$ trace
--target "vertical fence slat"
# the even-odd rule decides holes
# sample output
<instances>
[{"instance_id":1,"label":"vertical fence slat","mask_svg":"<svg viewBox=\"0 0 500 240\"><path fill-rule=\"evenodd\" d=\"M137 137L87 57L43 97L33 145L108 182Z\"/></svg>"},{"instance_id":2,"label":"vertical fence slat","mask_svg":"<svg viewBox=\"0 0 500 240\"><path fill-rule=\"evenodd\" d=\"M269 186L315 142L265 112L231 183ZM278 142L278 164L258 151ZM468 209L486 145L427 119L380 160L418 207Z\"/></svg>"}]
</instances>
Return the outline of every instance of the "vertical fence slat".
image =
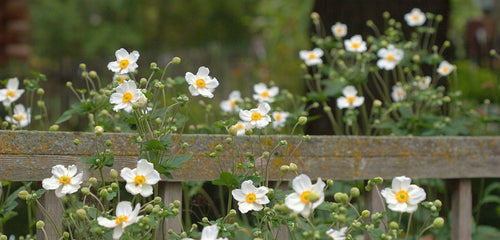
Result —
<instances>
[{"instance_id":1,"label":"vertical fence slat","mask_svg":"<svg viewBox=\"0 0 500 240\"><path fill-rule=\"evenodd\" d=\"M289 240L289 233L288 226L282 225L281 225L277 236L277 240ZM278 187L278 189L279 189L284 191L289 190L289 182L287 181L282 181ZM272 185L276 184L278 183L275 183Z\"/></svg>"},{"instance_id":2,"label":"vertical fence slat","mask_svg":"<svg viewBox=\"0 0 500 240\"><path fill-rule=\"evenodd\" d=\"M452 212L452 234L451 239L458 240L470 240L471 238L472 203L471 180L469 179L459 179L457 180L452 180L454 184L454 189L453 189L451 206Z\"/></svg>"},{"instance_id":3,"label":"vertical fence slat","mask_svg":"<svg viewBox=\"0 0 500 240\"><path fill-rule=\"evenodd\" d=\"M177 200L181 202L180 213L176 217L167 219L165 222L164 229L165 233L170 229L174 230L174 232L179 233L182 231L181 219L182 213L182 182L167 182L163 181L159 183L160 198L161 196L163 200L163 203L167 205ZM161 226L158 230L161 235L161 231L162 233Z\"/></svg>"},{"instance_id":4,"label":"vertical fence slat","mask_svg":"<svg viewBox=\"0 0 500 240\"><path fill-rule=\"evenodd\" d=\"M62 227L62 221L63 211L61 203L59 198L57 198L54 191L47 191L40 200L41 204L42 204L59 231L61 231ZM43 232L41 230L37 230L37 235L36 240L51 240L59 239L56 231L53 227L50 221L48 216L42 212L40 208L37 205L37 220L43 220L45 224L44 228L47 234L47 239L45 239Z\"/></svg>"},{"instance_id":5,"label":"vertical fence slat","mask_svg":"<svg viewBox=\"0 0 500 240\"><path fill-rule=\"evenodd\" d=\"M385 202L381 199L379 194L377 190L377 188L373 188L371 191L365 192L365 196L364 201L365 209L369 210L372 214L374 213L383 211L385 206ZM368 240L372 239L369 234L366 231L364 239ZM384 188L384 185L380 185L378 189L380 190Z\"/></svg>"}]
</instances>

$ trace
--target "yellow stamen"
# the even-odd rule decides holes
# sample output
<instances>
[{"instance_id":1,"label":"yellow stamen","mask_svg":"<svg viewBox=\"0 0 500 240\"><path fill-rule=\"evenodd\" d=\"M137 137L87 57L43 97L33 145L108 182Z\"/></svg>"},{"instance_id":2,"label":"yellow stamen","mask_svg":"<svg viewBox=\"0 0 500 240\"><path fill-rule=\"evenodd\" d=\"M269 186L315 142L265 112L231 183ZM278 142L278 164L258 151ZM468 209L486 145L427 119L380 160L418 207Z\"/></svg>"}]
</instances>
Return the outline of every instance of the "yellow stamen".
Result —
<instances>
[{"instance_id":1,"label":"yellow stamen","mask_svg":"<svg viewBox=\"0 0 500 240\"><path fill-rule=\"evenodd\" d=\"M244 125L240 123L241 124L237 124L236 127L238 130L242 130L244 127Z\"/></svg>"},{"instance_id":2,"label":"yellow stamen","mask_svg":"<svg viewBox=\"0 0 500 240\"><path fill-rule=\"evenodd\" d=\"M132 100L132 96L133 97L131 93L130 92L126 92L124 95L123 93L122 100L125 104L126 103Z\"/></svg>"},{"instance_id":3,"label":"yellow stamen","mask_svg":"<svg viewBox=\"0 0 500 240\"><path fill-rule=\"evenodd\" d=\"M14 114L13 117L16 121L20 121L24 119L24 115L22 114Z\"/></svg>"},{"instance_id":4,"label":"yellow stamen","mask_svg":"<svg viewBox=\"0 0 500 240\"><path fill-rule=\"evenodd\" d=\"M407 191L403 190L401 190L396 193L396 198L400 203L404 203L409 200L409 196Z\"/></svg>"},{"instance_id":5,"label":"yellow stamen","mask_svg":"<svg viewBox=\"0 0 500 240\"><path fill-rule=\"evenodd\" d=\"M135 183L139 185L141 185L145 184L146 180L147 179L143 176L145 175L137 175L134 179Z\"/></svg>"},{"instance_id":6,"label":"yellow stamen","mask_svg":"<svg viewBox=\"0 0 500 240\"><path fill-rule=\"evenodd\" d=\"M257 199L255 194L254 193L250 193L246 195L246 201L249 203L253 203Z\"/></svg>"},{"instance_id":7,"label":"yellow stamen","mask_svg":"<svg viewBox=\"0 0 500 240\"><path fill-rule=\"evenodd\" d=\"M230 106L232 107L236 107L237 103L236 105L236 101L230 101Z\"/></svg>"},{"instance_id":8,"label":"yellow stamen","mask_svg":"<svg viewBox=\"0 0 500 240\"><path fill-rule=\"evenodd\" d=\"M356 99L356 96L349 96L345 98L347 99L347 101L349 104L353 104Z\"/></svg>"},{"instance_id":9,"label":"yellow stamen","mask_svg":"<svg viewBox=\"0 0 500 240\"><path fill-rule=\"evenodd\" d=\"M71 182L71 177L67 176L68 175L64 175L59 178L59 182L62 184L67 184Z\"/></svg>"},{"instance_id":10,"label":"yellow stamen","mask_svg":"<svg viewBox=\"0 0 500 240\"><path fill-rule=\"evenodd\" d=\"M279 121L282 117L281 114L276 114L275 116L275 120Z\"/></svg>"},{"instance_id":11,"label":"yellow stamen","mask_svg":"<svg viewBox=\"0 0 500 240\"><path fill-rule=\"evenodd\" d=\"M311 193L311 191L307 190L308 191L304 191L300 196L301 201L305 203L309 203L310 202L309 197Z\"/></svg>"},{"instance_id":12,"label":"yellow stamen","mask_svg":"<svg viewBox=\"0 0 500 240\"><path fill-rule=\"evenodd\" d=\"M251 116L251 120L256 121L260 120L262 117L262 115L258 112L254 112Z\"/></svg>"},{"instance_id":13,"label":"yellow stamen","mask_svg":"<svg viewBox=\"0 0 500 240\"><path fill-rule=\"evenodd\" d=\"M419 20L419 15L417 14L413 14L412 17L413 20L415 21Z\"/></svg>"},{"instance_id":14,"label":"yellow stamen","mask_svg":"<svg viewBox=\"0 0 500 240\"><path fill-rule=\"evenodd\" d=\"M343 33L342 29L338 28L336 31L337 35L341 35Z\"/></svg>"},{"instance_id":15,"label":"yellow stamen","mask_svg":"<svg viewBox=\"0 0 500 240\"><path fill-rule=\"evenodd\" d=\"M351 47L355 49L358 49L360 47L360 43L356 42L355 42L351 44Z\"/></svg>"},{"instance_id":16,"label":"yellow stamen","mask_svg":"<svg viewBox=\"0 0 500 240\"><path fill-rule=\"evenodd\" d=\"M129 64L129 60L125 59L121 60L120 60L119 64L120 68L125 69Z\"/></svg>"},{"instance_id":17,"label":"yellow stamen","mask_svg":"<svg viewBox=\"0 0 500 240\"><path fill-rule=\"evenodd\" d=\"M199 88L204 88L206 85L206 83L204 79L200 78L201 79L197 79L195 83Z\"/></svg>"},{"instance_id":18,"label":"yellow stamen","mask_svg":"<svg viewBox=\"0 0 500 240\"><path fill-rule=\"evenodd\" d=\"M448 67L444 67L442 70L443 74L447 74L449 70L449 68Z\"/></svg>"},{"instance_id":19,"label":"yellow stamen","mask_svg":"<svg viewBox=\"0 0 500 240\"><path fill-rule=\"evenodd\" d=\"M6 94L7 97L14 97L15 96L15 92L12 90L8 90Z\"/></svg>"},{"instance_id":20,"label":"yellow stamen","mask_svg":"<svg viewBox=\"0 0 500 240\"><path fill-rule=\"evenodd\" d=\"M120 224L126 221L127 221L128 217L124 215L119 215L121 216L117 216L115 220L117 224Z\"/></svg>"},{"instance_id":21,"label":"yellow stamen","mask_svg":"<svg viewBox=\"0 0 500 240\"><path fill-rule=\"evenodd\" d=\"M316 57L316 55L314 53L310 53L308 58L311 59L315 59Z\"/></svg>"},{"instance_id":22,"label":"yellow stamen","mask_svg":"<svg viewBox=\"0 0 500 240\"><path fill-rule=\"evenodd\" d=\"M264 91L259 95L263 98L265 98L269 96L269 92L266 90Z\"/></svg>"},{"instance_id":23,"label":"yellow stamen","mask_svg":"<svg viewBox=\"0 0 500 240\"><path fill-rule=\"evenodd\" d=\"M386 57L386 60L391 62L395 60L395 59L394 55L390 54L389 53Z\"/></svg>"}]
</instances>

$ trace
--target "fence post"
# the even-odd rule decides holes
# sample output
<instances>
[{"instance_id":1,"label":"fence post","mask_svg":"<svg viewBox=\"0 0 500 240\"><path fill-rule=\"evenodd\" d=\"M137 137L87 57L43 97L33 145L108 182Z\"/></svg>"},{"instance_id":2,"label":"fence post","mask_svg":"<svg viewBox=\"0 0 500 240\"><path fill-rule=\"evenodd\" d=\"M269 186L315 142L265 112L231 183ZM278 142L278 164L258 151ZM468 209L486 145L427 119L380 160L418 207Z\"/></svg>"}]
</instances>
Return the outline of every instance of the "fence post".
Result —
<instances>
[{"instance_id":1,"label":"fence post","mask_svg":"<svg viewBox=\"0 0 500 240\"><path fill-rule=\"evenodd\" d=\"M162 199L164 204L167 205L177 200L181 203L180 210L179 214L175 218L166 219L164 226L163 226L165 234L167 234L168 229L172 229L174 232L178 233L182 232L182 218L181 220L182 212L182 182L174 182L160 181L159 184L159 195ZM161 226L157 231L158 235L162 235L162 231Z\"/></svg>"},{"instance_id":2,"label":"fence post","mask_svg":"<svg viewBox=\"0 0 500 240\"><path fill-rule=\"evenodd\" d=\"M384 211L385 207L385 202L380 198L379 193L378 191L384 188L384 184L378 186L379 188L375 187L370 191L365 191L365 195L364 200L365 209L370 210L371 214ZM368 233L369 232L365 232L365 240L370 240L371 238ZM366 180L364 185L366 185Z\"/></svg>"},{"instance_id":3,"label":"fence post","mask_svg":"<svg viewBox=\"0 0 500 240\"><path fill-rule=\"evenodd\" d=\"M62 226L62 221L63 209L61 199L57 198L54 191L47 191L42 197L40 202L43 206L46 212L43 212L39 206L37 206L37 220L42 220L45 224L44 228L47 234L47 239L45 237L41 230L37 230L36 238L37 240L50 240L59 239L58 234L58 230L61 234ZM53 221L57 230L53 228L55 227L51 224L51 220ZM49 216L45 215L49 213Z\"/></svg>"},{"instance_id":4,"label":"fence post","mask_svg":"<svg viewBox=\"0 0 500 240\"><path fill-rule=\"evenodd\" d=\"M452 180L453 185L453 189L451 205L452 217L452 234L451 239L458 240L470 240L472 234L471 230L472 212L472 203L471 180L469 179L459 179L455 180Z\"/></svg>"}]
</instances>

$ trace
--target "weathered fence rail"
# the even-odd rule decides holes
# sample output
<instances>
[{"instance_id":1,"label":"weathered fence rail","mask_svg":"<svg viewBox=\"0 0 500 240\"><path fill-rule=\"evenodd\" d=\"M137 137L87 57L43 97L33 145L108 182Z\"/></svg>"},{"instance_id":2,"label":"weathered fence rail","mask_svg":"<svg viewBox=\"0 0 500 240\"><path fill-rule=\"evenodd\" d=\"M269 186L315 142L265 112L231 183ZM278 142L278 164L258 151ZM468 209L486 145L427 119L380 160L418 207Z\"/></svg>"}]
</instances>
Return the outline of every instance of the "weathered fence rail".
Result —
<instances>
[{"instance_id":1,"label":"weathered fence rail","mask_svg":"<svg viewBox=\"0 0 500 240\"><path fill-rule=\"evenodd\" d=\"M271 180L277 180L279 166L292 162L296 163L302 172L312 177L332 178L338 180L356 180L367 179L378 176L388 179L397 176L404 175L414 178L437 178L450 179L456 187L453 191L452 203L453 219L452 239L471 239L472 198L471 193L470 178L500 177L500 137L373 137L351 136L313 136L309 142L302 142L296 137L274 135L267 137L236 137L232 146L225 143L226 135L175 135L175 142L186 142L190 145L182 151L186 153L193 153L193 157L181 169L174 172L174 179L162 182L162 193L166 201L170 202L182 196L181 181L206 181L215 179L220 171L219 163L208 157L203 153L213 152L216 144L225 146L219 158L222 162L222 168L231 168L234 162L241 161L234 158L237 152L249 152L260 153L282 140L287 140L289 144L276 151L270 164L269 175ZM97 149L109 149L116 155L114 168L118 170L124 167L135 167L139 153L139 145L132 143L130 134L105 134L98 138L92 133L19 131L0 131L0 180L15 181L41 181L51 175L51 167L57 164L69 165L74 163L81 169L88 168L77 159L94 153ZM44 204L54 216L62 214L54 195L47 194ZM167 223L169 228L180 229L180 219ZM104 143L108 139L114 144L107 148ZM80 145L73 144L74 139L79 139ZM291 179L294 175L286 175L285 179Z\"/></svg>"}]
</instances>

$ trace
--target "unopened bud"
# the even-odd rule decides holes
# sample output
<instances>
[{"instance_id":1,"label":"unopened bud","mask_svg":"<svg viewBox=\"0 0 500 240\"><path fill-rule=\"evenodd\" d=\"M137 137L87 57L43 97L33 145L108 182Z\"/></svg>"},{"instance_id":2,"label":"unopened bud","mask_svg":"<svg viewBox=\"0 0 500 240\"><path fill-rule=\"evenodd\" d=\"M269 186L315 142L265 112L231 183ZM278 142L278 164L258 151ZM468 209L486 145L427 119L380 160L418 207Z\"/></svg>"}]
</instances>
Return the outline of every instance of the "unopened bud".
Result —
<instances>
[{"instance_id":1,"label":"unopened bud","mask_svg":"<svg viewBox=\"0 0 500 240\"><path fill-rule=\"evenodd\" d=\"M287 173L289 170L289 166L285 165L283 165L280 167L280 171L283 173Z\"/></svg>"},{"instance_id":2,"label":"unopened bud","mask_svg":"<svg viewBox=\"0 0 500 240\"><path fill-rule=\"evenodd\" d=\"M112 179L116 179L118 177L118 173L115 169L111 169L110 172L110 176Z\"/></svg>"},{"instance_id":3,"label":"unopened bud","mask_svg":"<svg viewBox=\"0 0 500 240\"><path fill-rule=\"evenodd\" d=\"M59 129L59 125L53 125L49 127L49 131L57 131Z\"/></svg>"},{"instance_id":4,"label":"unopened bud","mask_svg":"<svg viewBox=\"0 0 500 240\"><path fill-rule=\"evenodd\" d=\"M303 116L301 116L300 118L299 116L298 123L301 125L305 125L307 122L307 117Z\"/></svg>"},{"instance_id":5,"label":"unopened bud","mask_svg":"<svg viewBox=\"0 0 500 240\"><path fill-rule=\"evenodd\" d=\"M350 193L352 198L356 198L359 197L360 193L360 192L359 188L355 187L353 187L352 189L351 187Z\"/></svg>"},{"instance_id":6,"label":"unopened bud","mask_svg":"<svg viewBox=\"0 0 500 240\"><path fill-rule=\"evenodd\" d=\"M101 189L99 193L99 194L102 198L106 198L108 196L108 192L107 189Z\"/></svg>"},{"instance_id":7,"label":"unopened bud","mask_svg":"<svg viewBox=\"0 0 500 240\"><path fill-rule=\"evenodd\" d=\"M309 201L313 203L319 200L321 196L319 196L321 195L315 192L311 192L309 196Z\"/></svg>"},{"instance_id":8,"label":"unopened bud","mask_svg":"<svg viewBox=\"0 0 500 240\"><path fill-rule=\"evenodd\" d=\"M44 95L45 92L44 89L40 88L37 89L37 94L40 95Z\"/></svg>"},{"instance_id":9,"label":"unopened bud","mask_svg":"<svg viewBox=\"0 0 500 240\"><path fill-rule=\"evenodd\" d=\"M94 132L97 136L101 136L103 134L104 130L102 126L97 126L94 128Z\"/></svg>"},{"instance_id":10,"label":"unopened bud","mask_svg":"<svg viewBox=\"0 0 500 240\"><path fill-rule=\"evenodd\" d=\"M334 181L332 179L328 179L326 182L328 187L332 187L334 185Z\"/></svg>"},{"instance_id":11,"label":"unopened bud","mask_svg":"<svg viewBox=\"0 0 500 240\"><path fill-rule=\"evenodd\" d=\"M86 64L82 63L81 64L80 62L79 67L81 70L86 70Z\"/></svg>"},{"instance_id":12,"label":"unopened bud","mask_svg":"<svg viewBox=\"0 0 500 240\"><path fill-rule=\"evenodd\" d=\"M39 229L43 229L45 225L44 221L40 220L36 223L36 228Z\"/></svg>"},{"instance_id":13,"label":"unopened bud","mask_svg":"<svg viewBox=\"0 0 500 240\"><path fill-rule=\"evenodd\" d=\"M89 74L90 77L94 79L95 78L97 78L97 73L94 71L90 71Z\"/></svg>"},{"instance_id":14,"label":"unopened bud","mask_svg":"<svg viewBox=\"0 0 500 240\"><path fill-rule=\"evenodd\" d=\"M444 224L444 219L441 217L437 217L439 218L434 219L432 226L437 229L442 228Z\"/></svg>"},{"instance_id":15,"label":"unopened bud","mask_svg":"<svg viewBox=\"0 0 500 240\"><path fill-rule=\"evenodd\" d=\"M296 172L298 170L298 166L296 165L297 164L291 163L289 165L289 170L292 172Z\"/></svg>"},{"instance_id":16,"label":"unopened bud","mask_svg":"<svg viewBox=\"0 0 500 240\"><path fill-rule=\"evenodd\" d=\"M70 81L66 82L66 86L68 87L72 87L72 82L68 82Z\"/></svg>"},{"instance_id":17,"label":"unopened bud","mask_svg":"<svg viewBox=\"0 0 500 240\"><path fill-rule=\"evenodd\" d=\"M382 102L379 100L377 99L373 101L373 106L376 107L381 107L382 106Z\"/></svg>"},{"instance_id":18,"label":"unopened bud","mask_svg":"<svg viewBox=\"0 0 500 240\"><path fill-rule=\"evenodd\" d=\"M18 193L18 197L22 200L26 200L28 195L30 194L25 190L23 190Z\"/></svg>"},{"instance_id":19,"label":"unopened bud","mask_svg":"<svg viewBox=\"0 0 500 240\"><path fill-rule=\"evenodd\" d=\"M85 219L87 215L86 211L83 209L79 209L76 211L76 215L81 219Z\"/></svg>"},{"instance_id":20,"label":"unopened bud","mask_svg":"<svg viewBox=\"0 0 500 240\"><path fill-rule=\"evenodd\" d=\"M90 177L88 181L89 183L93 185L97 184L97 179L94 177Z\"/></svg>"},{"instance_id":21,"label":"unopened bud","mask_svg":"<svg viewBox=\"0 0 500 240\"><path fill-rule=\"evenodd\" d=\"M172 63L177 65L178 64L182 63L181 62L181 58L177 57L175 57L172 59Z\"/></svg>"},{"instance_id":22,"label":"unopened bud","mask_svg":"<svg viewBox=\"0 0 500 240\"><path fill-rule=\"evenodd\" d=\"M361 214L362 217L366 219L370 217L370 211L368 210L363 210Z\"/></svg>"},{"instance_id":23,"label":"unopened bud","mask_svg":"<svg viewBox=\"0 0 500 240\"><path fill-rule=\"evenodd\" d=\"M399 224L397 222L393 221L389 223L391 224L389 225L391 229L398 229L399 228Z\"/></svg>"}]
</instances>

